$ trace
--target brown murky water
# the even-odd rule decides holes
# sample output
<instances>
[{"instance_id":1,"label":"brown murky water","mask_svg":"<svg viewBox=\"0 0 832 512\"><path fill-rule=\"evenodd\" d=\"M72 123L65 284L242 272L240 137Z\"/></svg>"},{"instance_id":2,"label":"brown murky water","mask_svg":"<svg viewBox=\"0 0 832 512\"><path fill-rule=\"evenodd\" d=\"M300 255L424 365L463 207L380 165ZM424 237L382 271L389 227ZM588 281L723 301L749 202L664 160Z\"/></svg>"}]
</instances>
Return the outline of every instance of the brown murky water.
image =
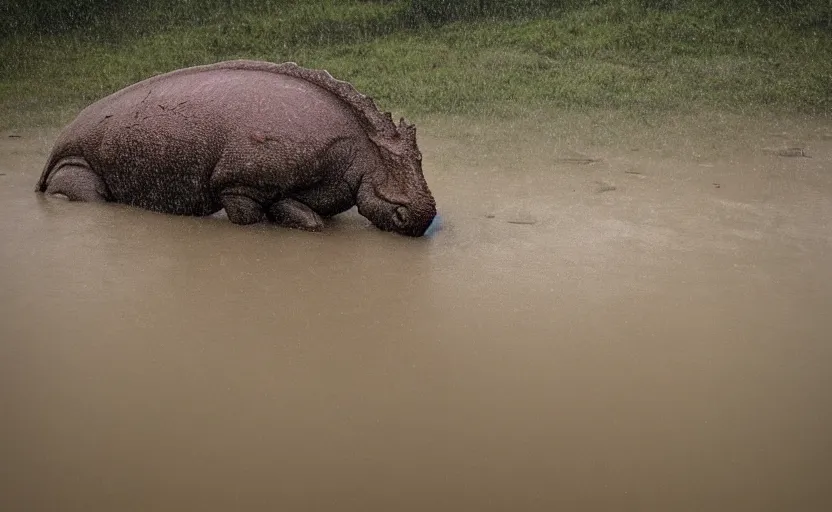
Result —
<instances>
[{"instance_id":1,"label":"brown murky water","mask_svg":"<svg viewBox=\"0 0 832 512\"><path fill-rule=\"evenodd\" d=\"M698 126L695 137L675 124L628 132L568 119L543 125L491 126L444 119L427 122L420 132L428 176L446 224L433 238L413 240L377 232L352 211L318 234L231 225L224 218L179 218L126 208L46 200L31 192L55 132L0 133L0 511L263 510L491 510L832 511L832 125L756 126L754 134L738 134L728 125ZM809 157L777 156L772 150L798 144Z\"/></svg>"}]
</instances>

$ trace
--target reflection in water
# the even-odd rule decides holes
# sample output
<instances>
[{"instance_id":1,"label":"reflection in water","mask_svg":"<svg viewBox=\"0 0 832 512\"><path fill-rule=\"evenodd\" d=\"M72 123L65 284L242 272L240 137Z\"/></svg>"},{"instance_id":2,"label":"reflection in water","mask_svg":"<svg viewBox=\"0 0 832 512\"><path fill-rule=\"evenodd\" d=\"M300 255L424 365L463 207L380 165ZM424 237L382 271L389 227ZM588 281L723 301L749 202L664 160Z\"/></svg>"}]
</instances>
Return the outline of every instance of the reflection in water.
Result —
<instances>
[{"instance_id":1,"label":"reflection in water","mask_svg":"<svg viewBox=\"0 0 832 512\"><path fill-rule=\"evenodd\" d=\"M0 186L0 407L5 421L0 422L0 510L292 509L365 510L639 509L643 510L821 510L830 503L831 346L832 267L830 176L819 172L832 148L816 148L814 160L710 164L609 150L595 167L565 164L551 167L552 155L517 145L516 151L484 156L426 137L425 152L443 220L442 230L418 240L381 233L352 211L316 235L266 226L240 228L221 218L194 219L161 215L113 205L84 205L40 198L29 191L40 167L39 147L6 165ZM597 194L597 180L616 181L616 190Z\"/></svg>"}]
</instances>

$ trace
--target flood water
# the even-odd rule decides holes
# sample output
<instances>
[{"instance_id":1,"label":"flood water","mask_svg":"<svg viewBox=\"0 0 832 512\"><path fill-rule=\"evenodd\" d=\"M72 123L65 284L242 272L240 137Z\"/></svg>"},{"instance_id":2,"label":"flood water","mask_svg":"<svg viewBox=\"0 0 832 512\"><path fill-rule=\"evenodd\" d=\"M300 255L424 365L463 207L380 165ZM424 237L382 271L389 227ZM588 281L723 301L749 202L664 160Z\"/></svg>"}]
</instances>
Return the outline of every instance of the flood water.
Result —
<instances>
[{"instance_id":1,"label":"flood water","mask_svg":"<svg viewBox=\"0 0 832 512\"><path fill-rule=\"evenodd\" d=\"M305 233L269 226L239 227L222 218L183 218L112 205L81 204L40 197L33 190L55 130L0 133L0 511L265 510L335 510L832 511L832 125L791 133L773 125L745 138L694 141L683 133L652 141L649 135L615 144L590 140L591 126L533 131L439 119L419 131L426 173L445 223L431 238L411 239L380 232L352 210L328 225L323 233ZM800 143L809 156L781 156L766 150Z\"/></svg>"}]
</instances>

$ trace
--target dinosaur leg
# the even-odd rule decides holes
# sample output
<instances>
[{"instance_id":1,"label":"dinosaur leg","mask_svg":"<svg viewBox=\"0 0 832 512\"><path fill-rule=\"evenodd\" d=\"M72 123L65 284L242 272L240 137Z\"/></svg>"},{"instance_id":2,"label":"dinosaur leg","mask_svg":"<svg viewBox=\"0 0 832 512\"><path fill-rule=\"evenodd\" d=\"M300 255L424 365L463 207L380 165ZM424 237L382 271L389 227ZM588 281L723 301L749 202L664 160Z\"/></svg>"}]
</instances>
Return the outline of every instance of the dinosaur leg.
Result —
<instances>
[{"instance_id":1,"label":"dinosaur leg","mask_svg":"<svg viewBox=\"0 0 832 512\"><path fill-rule=\"evenodd\" d=\"M238 193L225 193L221 194L221 204L225 210L229 220L233 223L243 225L253 224L259 222L263 219L265 213L262 205L246 195Z\"/></svg>"},{"instance_id":2,"label":"dinosaur leg","mask_svg":"<svg viewBox=\"0 0 832 512\"><path fill-rule=\"evenodd\" d=\"M78 164L63 166L51 175L45 193L49 195L62 195L71 201L96 202L103 202L107 201L108 192L105 184L101 178L89 168Z\"/></svg>"},{"instance_id":3,"label":"dinosaur leg","mask_svg":"<svg viewBox=\"0 0 832 512\"><path fill-rule=\"evenodd\" d=\"M320 231L323 227L323 220L320 215L304 204L290 198L286 198L274 202L269 209L269 216L271 220L285 227L299 229L309 231Z\"/></svg>"}]
</instances>

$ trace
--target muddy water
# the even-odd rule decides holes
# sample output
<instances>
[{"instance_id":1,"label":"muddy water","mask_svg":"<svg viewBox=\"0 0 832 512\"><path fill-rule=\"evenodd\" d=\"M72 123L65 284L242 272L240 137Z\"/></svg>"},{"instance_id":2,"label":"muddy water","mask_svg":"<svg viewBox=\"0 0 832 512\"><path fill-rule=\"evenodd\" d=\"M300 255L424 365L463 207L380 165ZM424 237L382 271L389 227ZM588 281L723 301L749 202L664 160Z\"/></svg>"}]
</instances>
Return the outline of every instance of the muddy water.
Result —
<instances>
[{"instance_id":1,"label":"muddy water","mask_svg":"<svg viewBox=\"0 0 832 512\"><path fill-rule=\"evenodd\" d=\"M430 239L411 240L378 232L353 211L336 220L320 235L262 226L241 229L222 218L196 219L167 216L111 205L74 204L40 198L31 191L55 131L0 133L0 509L6 511L69 510L674 510L831 510L832 504L832 130L828 125L791 133L778 126L760 128L756 136L725 138L705 126L697 138L663 129L604 140L602 131L563 123L547 130L436 120L420 133L428 174L446 224ZM810 157L780 157L765 148L787 147L802 143Z\"/></svg>"}]
</instances>

